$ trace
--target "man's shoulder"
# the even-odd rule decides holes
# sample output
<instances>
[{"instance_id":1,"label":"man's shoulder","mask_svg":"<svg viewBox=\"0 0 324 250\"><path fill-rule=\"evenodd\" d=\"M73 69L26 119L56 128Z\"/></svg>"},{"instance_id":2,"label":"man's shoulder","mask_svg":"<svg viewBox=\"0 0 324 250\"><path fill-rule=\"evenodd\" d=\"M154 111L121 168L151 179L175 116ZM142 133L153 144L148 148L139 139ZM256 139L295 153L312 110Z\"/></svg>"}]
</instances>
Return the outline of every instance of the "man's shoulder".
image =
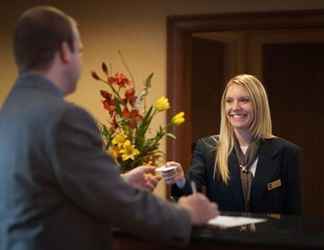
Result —
<instances>
[{"instance_id":1,"label":"man's shoulder","mask_svg":"<svg viewBox=\"0 0 324 250\"><path fill-rule=\"evenodd\" d=\"M73 103L68 102L64 102L64 115L73 119L74 118L85 119L94 120L93 116L84 108Z\"/></svg>"},{"instance_id":2,"label":"man's shoulder","mask_svg":"<svg viewBox=\"0 0 324 250\"><path fill-rule=\"evenodd\" d=\"M69 102L65 102L64 104L64 108L60 117L60 123L67 124L69 124L74 127L92 129L97 129L97 123L95 119L86 109L75 104Z\"/></svg>"}]
</instances>

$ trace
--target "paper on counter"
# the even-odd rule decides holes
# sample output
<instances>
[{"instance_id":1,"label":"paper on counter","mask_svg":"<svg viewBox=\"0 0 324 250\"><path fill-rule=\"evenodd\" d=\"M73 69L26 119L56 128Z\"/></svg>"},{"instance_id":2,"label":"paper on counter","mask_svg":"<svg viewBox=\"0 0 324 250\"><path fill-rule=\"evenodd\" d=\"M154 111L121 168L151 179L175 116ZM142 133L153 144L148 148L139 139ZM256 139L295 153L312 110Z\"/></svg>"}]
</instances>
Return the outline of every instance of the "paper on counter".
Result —
<instances>
[{"instance_id":1,"label":"paper on counter","mask_svg":"<svg viewBox=\"0 0 324 250\"><path fill-rule=\"evenodd\" d=\"M232 216L219 216L209 220L208 224L224 228L240 226L249 224L253 224L263 222L267 221L265 220L267 219L257 218L244 217Z\"/></svg>"}]
</instances>

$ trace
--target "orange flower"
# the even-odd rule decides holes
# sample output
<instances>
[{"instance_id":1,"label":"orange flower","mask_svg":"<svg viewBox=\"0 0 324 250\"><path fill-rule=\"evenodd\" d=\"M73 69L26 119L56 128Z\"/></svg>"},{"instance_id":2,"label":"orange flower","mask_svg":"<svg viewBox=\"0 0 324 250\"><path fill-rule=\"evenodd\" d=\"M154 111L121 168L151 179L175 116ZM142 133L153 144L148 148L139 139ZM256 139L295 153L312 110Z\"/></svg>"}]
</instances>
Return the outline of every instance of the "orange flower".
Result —
<instances>
[{"instance_id":1,"label":"orange flower","mask_svg":"<svg viewBox=\"0 0 324 250\"><path fill-rule=\"evenodd\" d=\"M109 83L112 84L116 84L120 87L125 87L125 86L130 84L130 80L122 73L116 73L113 77L109 77L108 80Z\"/></svg>"},{"instance_id":2,"label":"orange flower","mask_svg":"<svg viewBox=\"0 0 324 250\"><path fill-rule=\"evenodd\" d=\"M118 125L115 114L114 116L111 117L111 122L110 123L113 129L117 129L119 125Z\"/></svg>"},{"instance_id":3,"label":"orange flower","mask_svg":"<svg viewBox=\"0 0 324 250\"><path fill-rule=\"evenodd\" d=\"M101 79L95 71L92 71L91 73L92 77L96 80L101 80Z\"/></svg>"},{"instance_id":4,"label":"orange flower","mask_svg":"<svg viewBox=\"0 0 324 250\"><path fill-rule=\"evenodd\" d=\"M127 107L125 107L122 112L123 117L126 118L129 122L130 129L131 128L136 128L138 123L142 120L143 117L140 115L138 110L136 109L131 110L133 111L129 111Z\"/></svg>"},{"instance_id":5,"label":"orange flower","mask_svg":"<svg viewBox=\"0 0 324 250\"><path fill-rule=\"evenodd\" d=\"M125 99L126 103L128 102L133 106L134 106L137 98L137 96L135 96L135 92L134 88L129 88L131 89L127 89L125 93Z\"/></svg>"},{"instance_id":6,"label":"orange flower","mask_svg":"<svg viewBox=\"0 0 324 250\"><path fill-rule=\"evenodd\" d=\"M113 100L109 99L104 99L106 100L102 101L104 108L111 113L115 111L115 104Z\"/></svg>"},{"instance_id":7,"label":"orange flower","mask_svg":"<svg viewBox=\"0 0 324 250\"><path fill-rule=\"evenodd\" d=\"M105 74L108 75L108 68L106 64L106 63L103 62L102 65L102 69Z\"/></svg>"},{"instance_id":8,"label":"orange flower","mask_svg":"<svg viewBox=\"0 0 324 250\"><path fill-rule=\"evenodd\" d=\"M104 90L100 90L100 93L103 98L107 99L112 100L112 95L108 92Z\"/></svg>"}]
</instances>

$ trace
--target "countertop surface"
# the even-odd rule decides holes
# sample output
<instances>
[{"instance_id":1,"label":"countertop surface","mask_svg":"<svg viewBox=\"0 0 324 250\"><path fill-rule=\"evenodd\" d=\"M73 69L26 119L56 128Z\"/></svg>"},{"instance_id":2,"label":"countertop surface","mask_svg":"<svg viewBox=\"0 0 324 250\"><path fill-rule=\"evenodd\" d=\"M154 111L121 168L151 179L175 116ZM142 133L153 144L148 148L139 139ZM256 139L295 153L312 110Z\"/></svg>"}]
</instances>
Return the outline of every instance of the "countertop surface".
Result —
<instances>
[{"instance_id":1,"label":"countertop surface","mask_svg":"<svg viewBox=\"0 0 324 250\"><path fill-rule=\"evenodd\" d=\"M234 216L240 216L258 218L265 218L266 222L228 228L220 228L215 226L209 225L201 227L194 227L192 233L192 241L216 241L231 244L253 245L280 246L303 248L307 247L312 248L320 248L324 249L324 222L323 218L310 218L295 216L284 216L277 214L263 215L232 213L224 213L221 215Z\"/></svg>"}]
</instances>

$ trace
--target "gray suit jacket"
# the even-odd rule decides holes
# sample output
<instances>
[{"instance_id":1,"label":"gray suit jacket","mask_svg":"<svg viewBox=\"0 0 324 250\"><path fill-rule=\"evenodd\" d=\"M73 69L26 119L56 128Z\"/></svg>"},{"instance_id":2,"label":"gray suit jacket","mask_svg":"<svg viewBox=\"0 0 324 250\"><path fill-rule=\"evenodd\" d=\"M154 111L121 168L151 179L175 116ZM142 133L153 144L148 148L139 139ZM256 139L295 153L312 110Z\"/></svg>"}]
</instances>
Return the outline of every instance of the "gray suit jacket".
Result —
<instances>
[{"instance_id":1,"label":"gray suit jacket","mask_svg":"<svg viewBox=\"0 0 324 250\"><path fill-rule=\"evenodd\" d=\"M191 230L190 219L187 212L176 206L162 201L147 192L132 188L120 177L118 169L110 158L103 152L101 139L93 119L85 110L64 101L63 94L48 80L38 75L25 73L18 79L3 106L0 115L0 250L65 250L96 250L111 249L111 227L115 226L144 238L184 244L188 242Z\"/></svg>"}]
</instances>

